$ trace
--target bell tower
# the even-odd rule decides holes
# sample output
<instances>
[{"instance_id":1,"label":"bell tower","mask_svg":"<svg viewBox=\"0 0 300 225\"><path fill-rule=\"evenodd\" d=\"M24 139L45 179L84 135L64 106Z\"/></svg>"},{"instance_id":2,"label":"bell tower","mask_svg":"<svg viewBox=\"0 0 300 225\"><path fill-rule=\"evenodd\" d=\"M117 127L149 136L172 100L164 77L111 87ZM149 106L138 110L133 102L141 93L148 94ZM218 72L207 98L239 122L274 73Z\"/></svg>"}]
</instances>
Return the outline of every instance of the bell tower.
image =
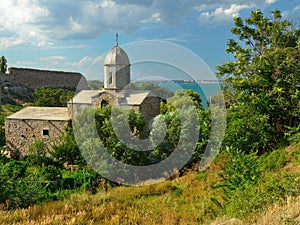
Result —
<instances>
[{"instance_id":1,"label":"bell tower","mask_svg":"<svg viewBox=\"0 0 300 225\"><path fill-rule=\"evenodd\" d=\"M119 91L130 83L130 63L129 58L125 51L120 47L119 48L118 39L118 32L116 35L116 43L115 47L110 50L107 54L104 61L104 88L105 90L114 91Z\"/></svg>"}]
</instances>

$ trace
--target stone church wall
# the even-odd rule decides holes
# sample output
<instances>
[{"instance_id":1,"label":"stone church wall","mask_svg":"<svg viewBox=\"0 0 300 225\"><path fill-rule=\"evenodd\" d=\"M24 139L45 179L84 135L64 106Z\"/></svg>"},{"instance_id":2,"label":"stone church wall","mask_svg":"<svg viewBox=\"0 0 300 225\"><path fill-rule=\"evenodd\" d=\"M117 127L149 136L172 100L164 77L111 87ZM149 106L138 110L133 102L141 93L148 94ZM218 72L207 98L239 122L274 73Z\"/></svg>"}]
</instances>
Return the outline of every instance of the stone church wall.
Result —
<instances>
[{"instance_id":1,"label":"stone church wall","mask_svg":"<svg viewBox=\"0 0 300 225\"><path fill-rule=\"evenodd\" d=\"M151 120L153 118L158 115L159 115L160 111L160 102L158 98L157 97L149 96L143 101L143 102L140 106L140 107L139 111L143 114L144 118L147 123L148 124Z\"/></svg>"},{"instance_id":2,"label":"stone church wall","mask_svg":"<svg viewBox=\"0 0 300 225\"><path fill-rule=\"evenodd\" d=\"M47 145L54 141L62 134L69 123L69 121L59 121L39 120L5 119L5 129L7 150L13 158L18 157L22 159L27 155L29 146L34 143L35 140L43 140ZM48 129L48 135L46 134Z\"/></svg>"}]
</instances>

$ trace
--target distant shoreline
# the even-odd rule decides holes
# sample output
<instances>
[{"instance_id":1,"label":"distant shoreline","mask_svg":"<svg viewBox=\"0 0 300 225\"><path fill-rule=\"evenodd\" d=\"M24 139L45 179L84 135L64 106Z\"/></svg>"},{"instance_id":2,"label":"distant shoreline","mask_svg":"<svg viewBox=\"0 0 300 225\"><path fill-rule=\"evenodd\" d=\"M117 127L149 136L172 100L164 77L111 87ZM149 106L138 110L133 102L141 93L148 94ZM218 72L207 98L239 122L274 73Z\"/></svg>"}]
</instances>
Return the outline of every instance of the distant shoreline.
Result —
<instances>
[{"instance_id":1,"label":"distant shoreline","mask_svg":"<svg viewBox=\"0 0 300 225\"><path fill-rule=\"evenodd\" d=\"M157 83L169 83L186 84L191 84L195 83L202 84L223 84L223 81L213 80L196 80L198 81L194 80L144 80L140 81L134 81L134 83L152 82Z\"/></svg>"},{"instance_id":2,"label":"distant shoreline","mask_svg":"<svg viewBox=\"0 0 300 225\"><path fill-rule=\"evenodd\" d=\"M161 83L170 83L187 84L191 84L195 83L202 84L223 84L223 81L215 80L183 80L133 80L134 83L142 83L146 82ZM88 82L94 81L92 80L88 80ZM104 81L100 80L98 81L102 82Z\"/></svg>"}]
</instances>

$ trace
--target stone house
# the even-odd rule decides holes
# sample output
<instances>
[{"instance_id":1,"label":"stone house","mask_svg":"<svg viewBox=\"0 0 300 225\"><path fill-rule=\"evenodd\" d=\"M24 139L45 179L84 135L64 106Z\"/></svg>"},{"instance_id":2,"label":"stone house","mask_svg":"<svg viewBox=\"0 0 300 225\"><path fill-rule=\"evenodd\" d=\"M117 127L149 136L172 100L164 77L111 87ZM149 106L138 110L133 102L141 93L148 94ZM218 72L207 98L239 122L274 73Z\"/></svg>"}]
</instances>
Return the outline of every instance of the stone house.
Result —
<instances>
[{"instance_id":1,"label":"stone house","mask_svg":"<svg viewBox=\"0 0 300 225\"><path fill-rule=\"evenodd\" d=\"M16 158L24 158L28 152L29 146L34 143L35 140L43 140L46 144L50 144L51 142L55 141L70 123L70 119L68 115L68 111L66 107L27 107L10 116L5 119L5 126L6 144L9 151L11 157Z\"/></svg>"},{"instance_id":2,"label":"stone house","mask_svg":"<svg viewBox=\"0 0 300 225\"><path fill-rule=\"evenodd\" d=\"M96 107L101 108L107 105L111 105L115 107L123 107L132 109L143 114L147 125L150 123L151 119L160 113L160 100L156 97L151 95L151 91L138 91L130 89L130 63L129 58L125 51L119 47L117 42L114 48L109 51L106 56L104 62L104 88L101 90L82 90L75 95L68 103L67 107L58 108L40 107L28 107L10 116L5 119L5 127L7 146L7 151L13 153L18 151L21 157L26 156L29 147L36 139L40 139L49 142L55 141L64 129L75 117L82 107Z\"/></svg>"}]
</instances>

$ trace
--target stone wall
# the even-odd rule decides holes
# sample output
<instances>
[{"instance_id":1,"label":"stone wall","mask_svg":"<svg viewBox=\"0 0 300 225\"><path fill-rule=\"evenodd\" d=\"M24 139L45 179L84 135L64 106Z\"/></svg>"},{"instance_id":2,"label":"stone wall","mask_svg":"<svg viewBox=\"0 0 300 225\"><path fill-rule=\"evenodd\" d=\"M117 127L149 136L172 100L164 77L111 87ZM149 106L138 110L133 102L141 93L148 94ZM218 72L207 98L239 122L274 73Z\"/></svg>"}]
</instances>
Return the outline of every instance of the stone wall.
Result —
<instances>
[{"instance_id":1,"label":"stone wall","mask_svg":"<svg viewBox=\"0 0 300 225\"><path fill-rule=\"evenodd\" d=\"M149 125L149 124L154 117L160 114L160 100L156 97L152 96L148 96L143 102L140 106L139 108L139 112L143 115L146 122L147 128Z\"/></svg>"},{"instance_id":2,"label":"stone wall","mask_svg":"<svg viewBox=\"0 0 300 225\"><path fill-rule=\"evenodd\" d=\"M82 74L73 72L54 71L23 68L13 68L15 67L7 69L9 73L5 75L1 75L4 79L9 80L15 83L23 85L31 89L42 87L60 88L64 88L72 90L80 90L89 89L88 84L85 78Z\"/></svg>"},{"instance_id":3,"label":"stone wall","mask_svg":"<svg viewBox=\"0 0 300 225\"><path fill-rule=\"evenodd\" d=\"M7 151L13 158L18 157L23 158L27 155L29 146L34 143L35 140L43 140L47 144L49 144L57 139L65 129L69 122L70 121L57 121L41 120L15 119L11 119L5 118L5 128ZM48 129L48 135L46 134Z\"/></svg>"}]
</instances>

